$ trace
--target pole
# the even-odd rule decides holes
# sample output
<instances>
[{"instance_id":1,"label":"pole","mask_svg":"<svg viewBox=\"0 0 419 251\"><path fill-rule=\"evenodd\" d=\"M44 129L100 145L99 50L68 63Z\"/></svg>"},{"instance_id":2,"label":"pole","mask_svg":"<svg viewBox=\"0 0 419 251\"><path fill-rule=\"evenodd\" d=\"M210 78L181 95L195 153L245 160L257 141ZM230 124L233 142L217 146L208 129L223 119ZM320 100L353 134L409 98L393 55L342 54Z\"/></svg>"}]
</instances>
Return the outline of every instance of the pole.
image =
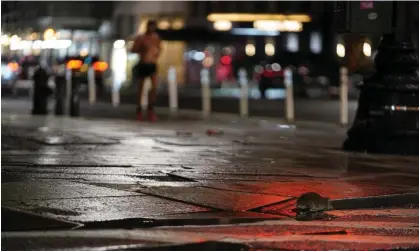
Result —
<instances>
[{"instance_id":1,"label":"pole","mask_svg":"<svg viewBox=\"0 0 419 251\"><path fill-rule=\"evenodd\" d=\"M202 69L201 72L201 83L202 103L202 113L204 117L208 117L210 115L211 111L211 93L210 84L209 73L208 69Z\"/></svg>"},{"instance_id":2,"label":"pole","mask_svg":"<svg viewBox=\"0 0 419 251\"><path fill-rule=\"evenodd\" d=\"M243 117L248 117L249 113L248 100L249 96L248 85L247 73L245 69L244 68L240 68L239 71L238 76L239 74L239 83L241 88L240 105L240 116Z\"/></svg>"},{"instance_id":3,"label":"pole","mask_svg":"<svg viewBox=\"0 0 419 251\"><path fill-rule=\"evenodd\" d=\"M66 103L65 108L66 106L66 114L69 115L70 113L71 102L72 86L72 69L67 69L65 75L66 82L66 86L65 99Z\"/></svg>"},{"instance_id":4,"label":"pole","mask_svg":"<svg viewBox=\"0 0 419 251\"><path fill-rule=\"evenodd\" d=\"M170 112L173 113L177 113L178 107L178 88L176 78L176 69L172 66L171 66L168 71L168 86L169 98L169 102Z\"/></svg>"},{"instance_id":5,"label":"pole","mask_svg":"<svg viewBox=\"0 0 419 251\"><path fill-rule=\"evenodd\" d=\"M89 67L88 74L88 88L89 102L90 104L94 104L96 101L96 90L95 75L95 71L93 67Z\"/></svg>"},{"instance_id":6,"label":"pole","mask_svg":"<svg viewBox=\"0 0 419 251\"><path fill-rule=\"evenodd\" d=\"M285 77L284 81L286 90L286 104L285 106L286 110L285 112L286 116L286 120L289 122L294 122L294 111L293 86L292 71L290 68L286 68L284 73Z\"/></svg>"},{"instance_id":7,"label":"pole","mask_svg":"<svg viewBox=\"0 0 419 251\"><path fill-rule=\"evenodd\" d=\"M340 70L340 124L345 127L348 123L348 71L346 67L341 67Z\"/></svg>"},{"instance_id":8,"label":"pole","mask_svg":"<svg viewBox=\"0 0 419 251\"><path fill-rule=\"evenodd\" d=\"M144 111L145 110L146 110L148 106L149 102L149 94L151 86L151 78L148 77L144 79L142 94L142 100L141 105Z\"/></svg>"}]
</instances>

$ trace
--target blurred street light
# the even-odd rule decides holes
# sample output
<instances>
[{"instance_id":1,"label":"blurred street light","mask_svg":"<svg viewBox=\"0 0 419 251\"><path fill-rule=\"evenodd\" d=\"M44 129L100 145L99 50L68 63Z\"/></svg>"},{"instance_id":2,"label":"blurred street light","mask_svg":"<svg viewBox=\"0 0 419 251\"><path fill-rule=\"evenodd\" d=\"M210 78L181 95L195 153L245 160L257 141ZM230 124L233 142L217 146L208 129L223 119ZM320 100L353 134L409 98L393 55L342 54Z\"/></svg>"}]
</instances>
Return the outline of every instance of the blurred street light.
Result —
<instances>
[{"instance_id":1,"label":"blurred street light","mask_svg":"<svg viewBox=\"0 0 419 251\"><path fill-rule=\"evenodd\" d=\"M256 52L255 46L252 44L247 44L245 48L246 55L249 56L254 56Z\"/></svg>"},{"instance_id":2,"label":"blurred street light","mask_svg":"<svg viewBox=\"0 0 419 251\"><path fill-rule=\"evenodd\" d=\"M336 52L338 56L342 58L345 57L345 46L343 44L339 43L340 44L337 44L336 48Z\"/></svg>"},{"instance_id":3,"label":"blurred street light","mask_svg":"<svg viewBox=\"0 0 419 251\"><path fill-rule=\"evenodd\" d=\"M172 24L172 28L176 30L182 29L184 26L184 21L180 19L175 19L177 20L174 20Z\"/></svg>"},{"instance_id":4,"label":"blurred street light","mask_svg":"<svg viewBox=\"0 0 419 251\"><path fill-rule=\"evenodd\" d=\"M162 30L166 30L170 28L170 24L168 20L162 20L158 22L157 27Z\"/></svg>"},{"instance_id":5,"label":"blurred street light","mask_svg":"<svg viewBox=\"0 0 419 251\"><path fill-rule=\"evenodd\" d=\"M265 46L265 51L266 55L271 56L273 56L275 53L275 46L271 43L267 43Z\"/></svg>"},{"instance_id":6,"label":"blurred street light","mask_svg":"<svg viewBox=\"0 0 419 251\"><path fill-rule=\"evenodd\" d=\"M54 38L55 34L55 30L51 28L47 29L44 33L44 40L52 40Z\"/></svg>"},{"instance_id":7,"label":"blurred street light","mask_svg":"<svg viewBox=\"0 0 419 251\"><path fill-rule=\"evenodd\" d=\"M1 45L7 45L5 46L9 45L9 40L10 40L8 35L2 35L1 38Z\"/></svg>"},{"instance_id":8,"label":"blurred street light","mask_svg":"<svg viewBox=\"0 0 419 251\"><path fill-rule=\"evenodd\" d=\"M219 21L215 21L213 25L214 25L214 29L221 31L227 31L231 29L232 27L232 23L229 21L221 20Z\"/></svg>"},{"instance_id":9,"label":"blurred street light","mask_svg":"<svg viewBox=\"0 0 419 251\"><path fill-rule=\"evenodd\" d=\"M37 38L37 33L33 32L32 34L31 32L30 39L31 40L36 40Z\"/></svg>"},{"instance_id":10,"label":"blurred street light","mask_svg":"<svg viewBox=\"0 0 419 251\"><path fill-rule=\"evenodd\" d=\"M18 50L20 45L21 39L21 38L16 35L14 35L10 38L9 42L10 46L10 50Z\"/></svg>"},{"instance_id":11,"label":"blurred street light","mask_svg":"<svg viewBox=\"0 0 419 251\"><path fill-rule=\"evenodd\" d=\"M372 53L371 45L367 42L364 42L363 47L363 52L365 56L370 57Z\"/></svg>"}]
</instances>

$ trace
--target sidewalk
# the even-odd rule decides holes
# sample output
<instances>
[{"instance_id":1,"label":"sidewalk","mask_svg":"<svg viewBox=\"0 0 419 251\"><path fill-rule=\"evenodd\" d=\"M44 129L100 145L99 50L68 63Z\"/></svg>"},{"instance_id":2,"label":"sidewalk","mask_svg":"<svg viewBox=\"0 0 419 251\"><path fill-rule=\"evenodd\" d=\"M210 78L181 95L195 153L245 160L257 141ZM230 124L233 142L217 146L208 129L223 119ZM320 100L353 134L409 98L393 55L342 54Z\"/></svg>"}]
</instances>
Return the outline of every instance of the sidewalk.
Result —
<instances>
[{"instance_id":1,"label":"sidewalk","mask_svg":"<svg viewBox=\"0 0 419 251\"><path fill-rule=\"evenodd\" d=\"M23 114L15 105L14 110L2 108L2 247L6 250L62 249L66 248L96 250L101 248L123 250L134 247L138 250L247 250L272 250L279 249L304 250L419 248L419 183L419 157L410 157L347 153L340 150L345 130L308 124L292 126L250 122L239 123L226 119L204 121L192 116L190 120L176 119L165 119L160 123L151 124L117 119L37 117ZM331 198L339 208L328 212L326 219L310 221L297 221L293 212L297 197L306 192L316 192ZM205 134L208 129L221 129L225 134L210 136Z\"/></svg>"}]
</instances>

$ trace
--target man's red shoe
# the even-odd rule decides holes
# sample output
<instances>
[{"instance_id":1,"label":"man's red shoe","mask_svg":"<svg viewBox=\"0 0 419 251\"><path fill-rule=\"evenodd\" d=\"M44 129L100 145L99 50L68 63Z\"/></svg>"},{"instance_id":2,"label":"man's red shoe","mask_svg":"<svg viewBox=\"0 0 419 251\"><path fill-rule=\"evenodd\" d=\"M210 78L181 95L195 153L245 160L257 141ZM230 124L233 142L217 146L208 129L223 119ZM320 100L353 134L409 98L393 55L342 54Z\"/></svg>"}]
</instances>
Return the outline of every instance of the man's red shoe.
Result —
<instances>
[{"instance_id":1,"label":"man's red shoe","mask_svg":"<svg viewBox=\"0 0 419 251\"><path fill-rule=\"evenodd\" d=\"M151 122L156 122L158 119L155 113L153 112L148 112L148 120Z\"/></svg>"}]
</instances>

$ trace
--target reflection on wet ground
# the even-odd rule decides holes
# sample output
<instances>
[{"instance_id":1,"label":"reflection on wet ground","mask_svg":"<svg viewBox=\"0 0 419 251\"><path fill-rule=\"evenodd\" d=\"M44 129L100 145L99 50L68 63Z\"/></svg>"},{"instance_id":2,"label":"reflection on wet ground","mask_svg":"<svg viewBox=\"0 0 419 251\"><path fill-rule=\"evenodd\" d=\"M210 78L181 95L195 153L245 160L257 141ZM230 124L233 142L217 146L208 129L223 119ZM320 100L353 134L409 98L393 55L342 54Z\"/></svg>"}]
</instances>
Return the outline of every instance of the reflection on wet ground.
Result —
<instances>
[{"instance_id":1,"label":"reflection on wet ground","mask_svg":"<svg viewBox=\"0 0 419 251\"><path fill-rule=\"evenodd\" d=\"M179 236L187 236L199 243L216 240L231 243L245 243L257 249L294 248L307 248L306 243L313 242L313 247L346 248L357 238L360 249L419 246L418 218L419 178L419 158L342 152L339 148L344 138L344 130L332 128L270 126L266 123L237 123L194 120L182 121L169 121L153 124L125 121L76 119L3 114L2 119L2 214L6 215L2 231L12 231L42 229L73 229L76 225L79 231L62 232L69 236L85 229L123 228L136 230L139 237L125 233L121 242L98 241L99 246L120 245L149 245L164 239L163 243L179 243ZM306 192L315 192L330 198L342 207L327 212L327 219L310 222L295 221L295 198ZM9 247L17 244L12 240L21 240L23 235L6 235ZM208 129L223 130L223 135L207 135ZM67 246L57 240L58 248ZM92 242L98 236L91 234Z\"/></svg>"}]
</instances>

